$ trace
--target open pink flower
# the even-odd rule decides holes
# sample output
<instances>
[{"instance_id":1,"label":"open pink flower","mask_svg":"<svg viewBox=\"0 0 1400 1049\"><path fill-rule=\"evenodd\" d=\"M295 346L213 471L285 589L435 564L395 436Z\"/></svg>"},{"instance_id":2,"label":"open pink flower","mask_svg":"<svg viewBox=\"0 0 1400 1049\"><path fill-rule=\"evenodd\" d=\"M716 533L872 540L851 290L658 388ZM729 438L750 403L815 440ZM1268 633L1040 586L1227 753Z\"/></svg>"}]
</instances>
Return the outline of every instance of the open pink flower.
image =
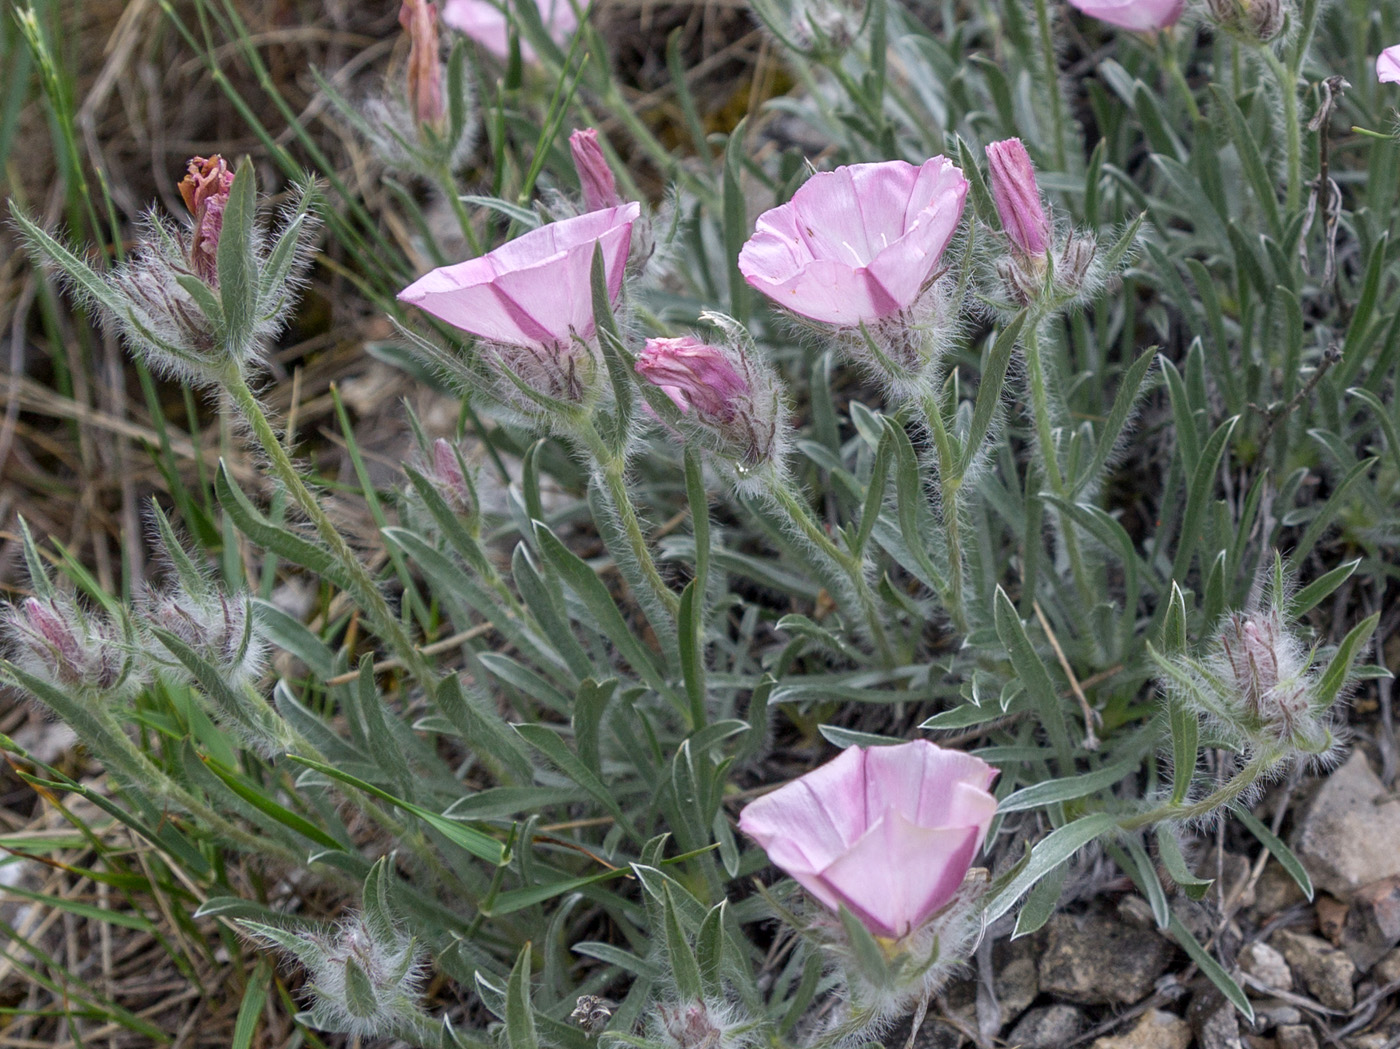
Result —
<instances>
[{"instance_id":1,"label":"open pink flower","mask_svg":"<svg viewBox=\"0 0 1400 1049\"><path fill-rule=\"evenodd\" d=\"M911 307L920 298L960 220L968 185L960 170L940 155L917 167L902 161L851 165L815 175L796 192L791 201L758 217L755 232L740 252L738 266L748 283L786 308L816 321L848 327L879 320Z\"/></svg>"},{"instance_id":2,"label":"open pink flower","mask_svg":"<svg viewBox=\"0 0 1400 1049\"><path fill-rule=\"evenodd\" d=\"M1090 16L1123 29L1141 32L1160 30L1175 24L1182 16L1185 6L1185 0L1069 0L1070 4Z\"/></svg>"},{"instance_id":3,"label":"open pink flower","mask_svg":"<svg viewBox=\"0 0 1400 1049\"><path fill-rule=\"evenodd\" d=\"M511 0L500 0L500 4L488 0L445 0L442 12L442 22L472 39L503 60L509 57L509 20L505 10ZM562 45L568 40L578 25L578 18L570 0L538 0L537 6L544 26L554 40ZM533 62L537 57L532 47L522 38L520 46L522 61Z\"/></svg>"},{"instance_id":4,"label":"open pink flower","mask_svg":"<svg viewBox=\"0 0 1400 1049\"><path fill-rule=\"evenodd\" d=\"M767 851L769 858L830 909L846 906L873 934L897 939L916 929L954 897L987 833L998 803L987 789L998 772L980 759L920 740L896 746L848 749L832 761L750 804L742 812L739 827Z\"/></svg>"},{"instance_id":5,"label":"open pink flower","mask_svg":"<svg viewBox=\"0 0 1400 1049\"><path fill-rule=\"evenodd\" d=\"M497 344L532 347L568 345L574 336L587 340L595 331L590 278L595 243L601 245L610 300L616 302L621 286L630 244L632 224L639 216L640 204L632 202L622 206L589 213L535 229L481 257L431 271L398 294L400 300L419 307L454 326Z\"/></svg>"},{"instance_id":6,"label":"open pink flower","mask_svg":"<svg viewBox=\"0 0 1400 1049\"><path fill-rule=\"evenodd\" d=\"M1018 137L988 145L985 150L989 165L991 189L996 209L1004 230L1017 253L1029 257L1044 256L1048 249L1052 232L1042 204L1033 166L1022 142Z\"/></svg>"},{"instance_id":7,"label":"open pink flower","mask_svg":"<svg viewBox=\"0 0 1400 1049\"><path fill-rule=\"evenodd\" d=\"M750 386L736 369L724 349L706 344L691 336L648 339L635 370L667 395L683 413L693 408L702 416L724 421L731 420L736 410L735 399L750 395Z\"/></svg>"},{"instance_id":8,"label":"open pink flower","mask_svg":"<svg viewBox=\"0 0 1400 1049\"><path fill-rule=\"evenodd\" d=\"M1383 50L1378 57L1376 64L1376 71L1379 82L1384 83L1400 82L1400 44L1396 44Z\"/></svg>"}]
</instances>

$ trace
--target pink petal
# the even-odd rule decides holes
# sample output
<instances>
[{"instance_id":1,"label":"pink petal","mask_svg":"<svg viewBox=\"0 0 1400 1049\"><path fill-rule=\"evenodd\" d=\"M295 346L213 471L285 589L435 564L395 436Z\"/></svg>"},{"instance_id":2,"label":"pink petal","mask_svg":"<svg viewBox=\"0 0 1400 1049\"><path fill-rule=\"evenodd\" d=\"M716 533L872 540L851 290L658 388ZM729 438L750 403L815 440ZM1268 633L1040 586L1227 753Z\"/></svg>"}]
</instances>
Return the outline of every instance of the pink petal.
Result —
<instances>
[{"instance_id":1,"label":"pink petal","mask_svg":"<svg viewBox=\"0 0 1400 1049\"><path fill-rule=\"evenodd\" d=\"M747 805L741 813L739 828L765 849L771 861L810 889L806 879L830 863L865 832L867 826L863 782L864 750L852 746L824 765Z\"/></svg>"},{"instance_id":2,"label":"pink petal","mask_svg":"<svg viewBox=\"0 0 1400 1049\"><path fill-rule=\"evenodd\" d=\"M1378 81L1382 83L1400 82L1400 43L1384 49L1377 58L1376 69Z\"/></svg>"},{"instance_id":3,"label":"pink petal","mask_svg":"<svg viewBox=\"0 0 1400 1049\"><path fill-rule=\"evenodd\" d=\"M441 22L474 40L503 61L509 57L508 18L504 9L512 0L501 0L500 6L490 0L445 0L441 12ZM562 45L569 39L578 24L577 16L570 0L539 0L537 5L543 23L553 39ZM535 62L538 56L528 42L522 38L520 44L522 61Z\"/></svg>"},{"instance_id":4,"label":"pink petal","mask_svg":"<svg viewBox=\"0 0 1400 1049\"><path fill-rule=\"evenodd\" d=\"M1185 0L1068 0L1072 5L1088 15L1123 29L1141 32L1148 32L1165 28L1174 24L1180 19L1185 7Z\"/></svg>"},{"instance_id":5,"label":"pink petal","mask_svg":"<svg viewBox=\"0 0 1400 1049\"><path fill-rule=\"evenodd\" d=\"M901 937L952 899L965 876L978 846L975 828L922 828L892 809L885 812L857 842L819 873L820 892L798 879L830 907L830 898L845 904L875 935Z\"/></svg>"},{"instance_id":6,"label":"pink petal","mask_svg":"<svg viewBox=\"0 0 1400 1049\"><path fill-rule=\"evenodd\" d=\"M996 801L986 790L997 775L997 770L974 756L958 751L942 749L924 739L896 746L871 748L865 762L867 811L873 813L894 809L904 817L922 826L947 828L980 825L984 831L996 809Z\"/></svg>"},{"instance_id":7,"label":"pink petal","mask_svg":"<svg viewBox=\"0 0 1400 1049\"><path fill-rule=\"evenodd\" d=\"M594 243L602 245L610 299L615 300L621 289L633 221L639 216L640 204L633 202L621 207L593 212L531 231L484 256L431 271L400 293L398 297L465 331L496 342L528 345L566 341L571 329L584 338L593 332L590 278Z\"/></svg>"}]
</instances>

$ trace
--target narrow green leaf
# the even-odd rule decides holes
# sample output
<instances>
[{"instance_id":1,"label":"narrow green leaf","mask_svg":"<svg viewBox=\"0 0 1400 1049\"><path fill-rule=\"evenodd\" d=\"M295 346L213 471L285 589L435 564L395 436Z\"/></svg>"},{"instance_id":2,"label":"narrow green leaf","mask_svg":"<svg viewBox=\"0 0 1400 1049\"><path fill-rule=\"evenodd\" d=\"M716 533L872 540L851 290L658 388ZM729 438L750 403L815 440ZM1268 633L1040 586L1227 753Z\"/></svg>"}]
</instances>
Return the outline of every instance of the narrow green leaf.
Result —
<instances>
[{"instance_id":1,"label":"narrow green leaf","mask_svg":"<svg viewBox=\"0 0 1400 1049\"><path fill-rule=\"evenodd\" d=\"M1072 857L1080 848L1099 837L1116 829L1118 819L1110 813L1092 813L1054 830L1033 847L1028 861L1018 874L990 899L985 907L986 921L990 923L1009 911L1016 901L1041 879Z\"/></svg>"},{"instance_id":2,"label":"narrow green leaf","mask_svg":"<svg viewBox=\"0 0 1400 1049\"><path fill-rule=\"evenodd\" d=\"M1213 879L1203 879L1196 876L1189 868L1171 826L1166 823L1159 823L1154 829L1158 846L1158 855L1169 877L1192 899L1198 900L1202 898L1213 883Z\"/></svg>"},{"instance_id":3,"label":"narrow green leaf","mask_svg":"<svg viewBox=\"0 0 1400 1049\"><path fill-rule=\"evenodd\" d=\"M1252 1006L1244 992L1217 961L1204 949L1194 935L1174 914L1167 929L1201 970L1249 1022L1253 1023L1254 1015Z\"/></svg>"}]
</instances>

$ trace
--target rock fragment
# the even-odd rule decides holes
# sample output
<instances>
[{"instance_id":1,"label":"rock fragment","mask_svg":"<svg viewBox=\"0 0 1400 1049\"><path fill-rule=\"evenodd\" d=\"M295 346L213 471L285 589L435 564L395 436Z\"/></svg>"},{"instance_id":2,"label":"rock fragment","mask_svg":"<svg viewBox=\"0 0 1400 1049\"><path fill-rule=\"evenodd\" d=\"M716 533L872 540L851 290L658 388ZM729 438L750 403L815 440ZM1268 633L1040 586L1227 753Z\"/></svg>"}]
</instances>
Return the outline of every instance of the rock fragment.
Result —
<instances>
[{"instance_id":1,"label":"rock fragment","mask_svg":"<svg viewBox=\"0 0 1400 1049\"><path fill-rule=\"evenodd\" d=\"M1355 966L1347 955L1318 937L1285 929L1275 933L1270 942L1284 957L1298 982L1321 1004L1332 1009L1347 1011L1355 1004L1354 985L1357 974Z\"/></svg>"},{"instance_id":2,"label":"rock fragment","mask_svg":"<svg viewBox=\"0 0 1400 1049\"><path fill-rule=\"evenodd\" d=\"M1186 1020L1172 1013L1157 1009L1150 1009L1143 1014L1131 1029L1120 1035L1099 1038L1092 1043L1091 1049L1187 1049L1192 1039L1191 1026Z\"/></svg>"},{"instance_id":3,"label":"rock fragment","mask_svg":"<svg viewBox=\"0 0 1400 1049\"><path fill-rule=\"evenodd\" d=\"M1172 960L1175 948L1155 932L1131 928L1111 919L1095 915L1080 916L1056 915L1046 926L1046 948L1039 965L1040 989L1079 1004L1134 1004L1146 997Z\"/></svg>"},{"instance_id":4,"label":"rock fragment","mask_svg":"<svg viewBox=\"0 0 1400 1049\"><path fill-rule=\"evenodd\" d=\"M1294 848L1317 887L1344 899L1369 883L1400 875L1400 800L1391 799L1361 750L1354 751L1349 760L1325 779L1298 824L1293 840Z\"/></svg>"}]
</instances>

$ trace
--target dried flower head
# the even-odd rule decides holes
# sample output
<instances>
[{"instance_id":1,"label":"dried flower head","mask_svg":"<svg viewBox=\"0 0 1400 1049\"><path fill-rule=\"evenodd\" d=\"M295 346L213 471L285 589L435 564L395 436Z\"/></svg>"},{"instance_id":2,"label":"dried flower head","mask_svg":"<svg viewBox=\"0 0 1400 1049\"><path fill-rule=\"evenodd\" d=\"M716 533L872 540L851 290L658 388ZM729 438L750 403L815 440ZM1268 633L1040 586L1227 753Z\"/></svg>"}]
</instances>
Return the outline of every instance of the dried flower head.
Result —
<instances>
[{"instance_id":1,"label":"dried flower head","mask_svg":"<svg viewBox=\"0 0 1400 1049\"><path fill-rule=\"evenodd\" d=\"M223 217L235 176L221 155L207 157L194 157L187 164L187 174L178 187L184 201L193 218L193 228L188 247L188 257L192 271L212 287L218 285L217 250L223 223Z\"/></svg>"}]
</instances>

